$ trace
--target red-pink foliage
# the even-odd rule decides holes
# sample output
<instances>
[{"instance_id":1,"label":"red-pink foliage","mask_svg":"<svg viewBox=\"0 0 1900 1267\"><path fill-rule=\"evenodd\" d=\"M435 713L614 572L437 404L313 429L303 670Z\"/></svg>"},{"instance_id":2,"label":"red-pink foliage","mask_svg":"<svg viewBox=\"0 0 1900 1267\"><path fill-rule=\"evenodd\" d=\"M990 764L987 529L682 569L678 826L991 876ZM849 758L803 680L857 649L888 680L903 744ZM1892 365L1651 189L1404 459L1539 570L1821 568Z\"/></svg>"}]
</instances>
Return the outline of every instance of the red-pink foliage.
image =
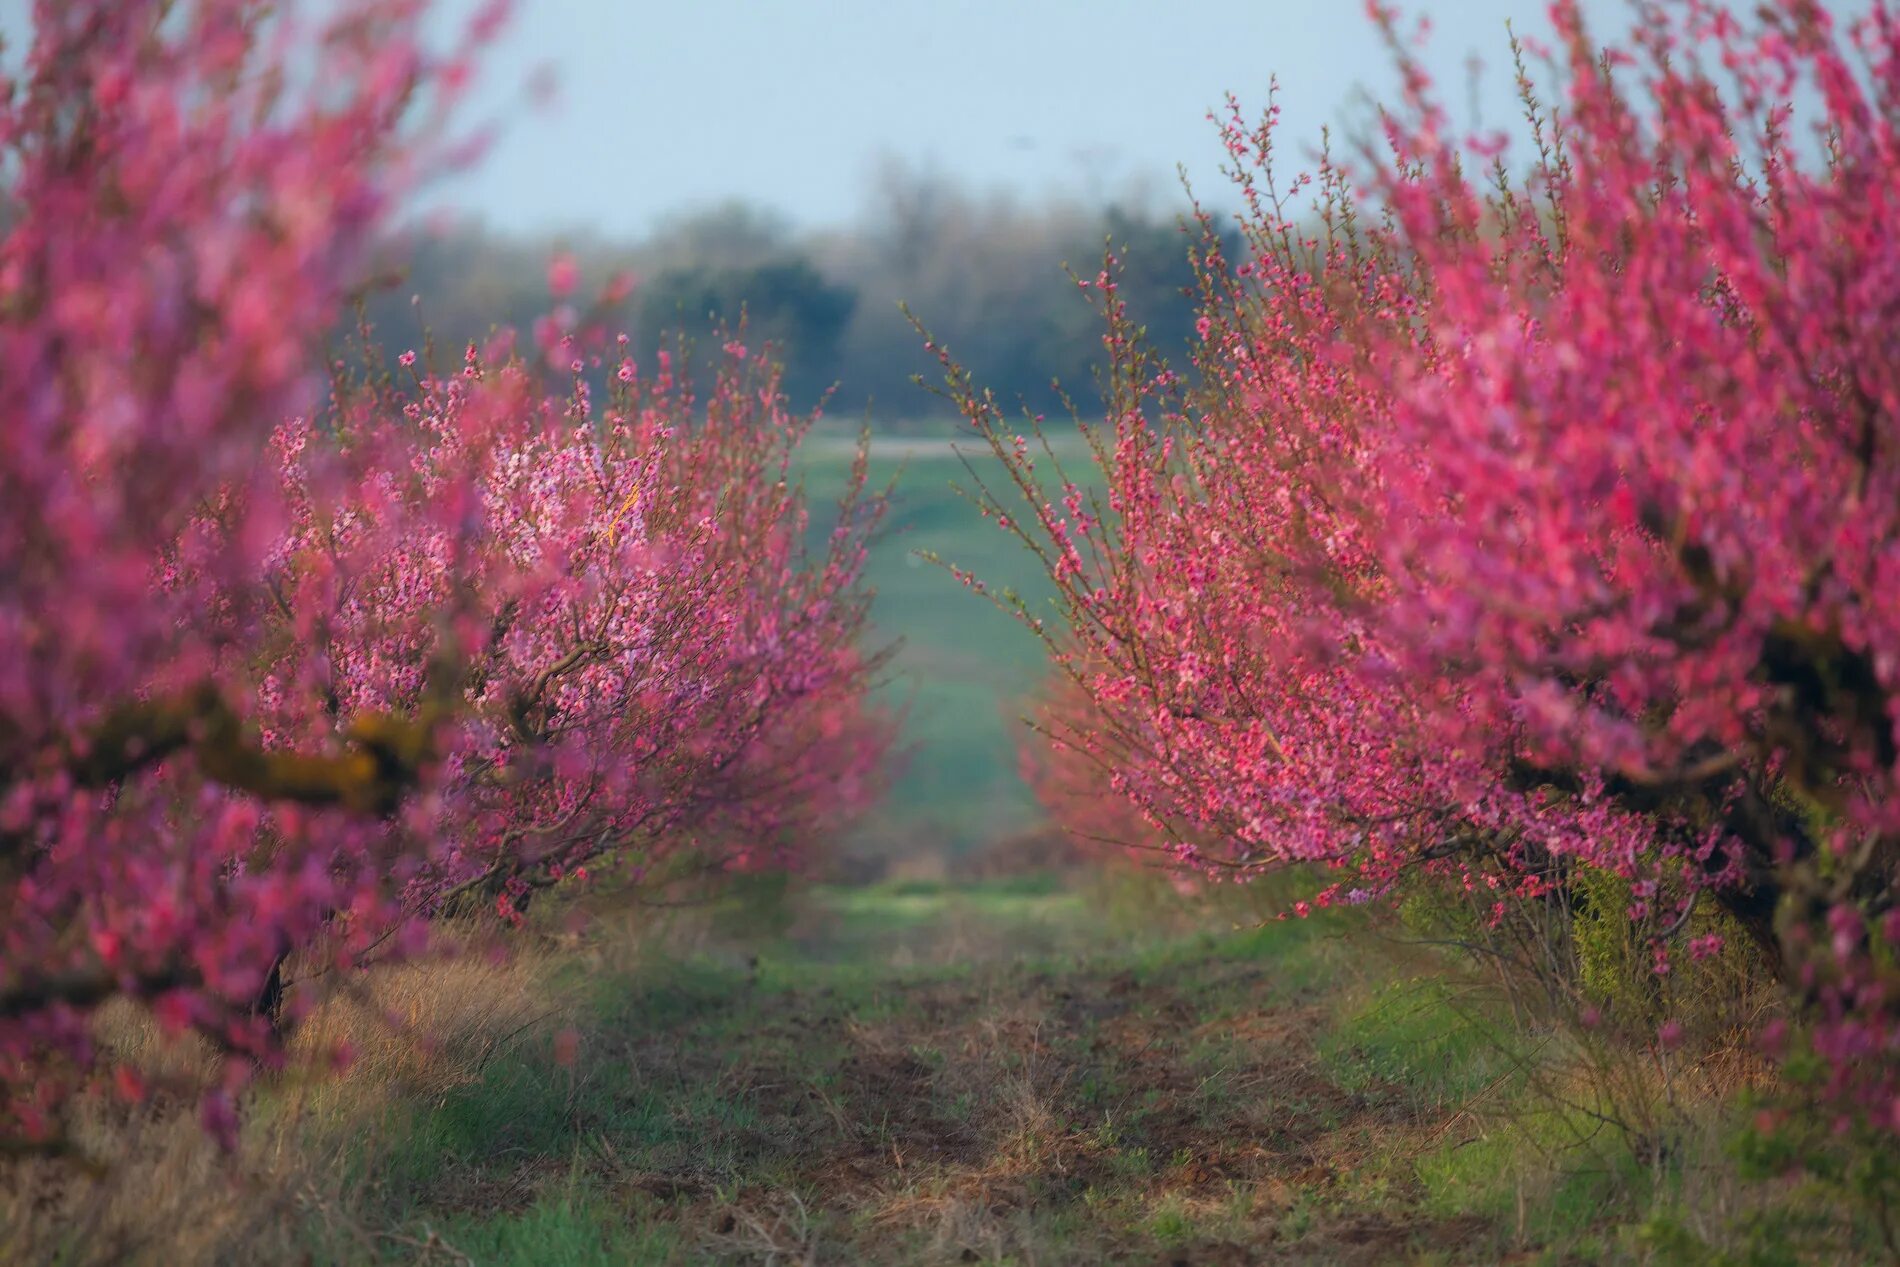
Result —
<instances>
[{"instance_id":1,"label":"red-pink foliage","mask_svg":"<svg viewBox=\"0 0 1900 1267\"><path fill-rule=\"evenodd\" d=\"M292 736L320 720L309 713L416 716L429 707L430 665L460 661L455 743L436 786L444 845L411 890L425 908L476 890L511 913L527 895L608 856L641 872L665 854L694 847L703 866L782 866L865 804L874 789L888 728L864 707L875 664L857 648L867 606L859 574L882 503L865 493L861 461L823 554L807 555L805 506L789 466L810 421L787 413L776 366L730 343L706 401L663 367L650 381L624 356L615 364L604 410L577 373L559 395L544 390L530 363L504 355L487 365L472 347L460 373L340 389L337 420L285 425L276 438L295 526L274 562L267 627L276 634L260 679L261 698L275 707L266 725ZM474 491L457 516L463 537L442 528L444 489ZM309 497L312 476L324 469L351 494L339 503ZM458 612L475 625L444 648L442 613ZM560 340L571 361L581 338Z\"/></svg>"},{"instance_id":2,"label":"red-pink foliage","mask_svg":"<svg viewBox=\"0 0 1900 1267\"><path fill-rule=\"evenodd\" d=\"M1139 805L1113 791L1116 769L1103 764L1094 748L1070 742L1067 737L1090 731L1093 703L1076 681L1061 675L1051 677L1030 721L1034 729L1024 733L1018 748L1018 773L1056 827L1071 837L1084 857L1103 863L1126 862L1140 867L1166 866L1171 860L1168 840L1145 819Z\"/></svg>"},{"instance_id":3,"label":"red-pink foliage","mask_svg":"<svg viewBox=\"0 0 1900 1267\"><path fill-rule=\"evenodd\" d=\"M1899 668L1900 372L1890 329L1900 302L1900 39L1886 5L1846 33L1813 3L1782 0L1753 22L1686 0L1652 7L1627 45L1599 54L1571 3L1552 6L1561 41L1559 109L1532 106L1538 152L1516 177L1501 139L1451 137L1421 70L1402 55L1407 100L1387 117L1386 147L1354 174L1335 164L1276 187L1269 162L1274 125L1222 124L1246 203L1244 256L1227 261L1211 232L1200 249L1205 304L1194 381L1179 379L1138 343L1115 298L1112 267L1092 284L1109 314L1113 416L1093 437L1109 491L1099 508L1078 492L1015 521L1050 561L1067 617L1056 649L1090 706L1063 739L1090 752L1190 864L1224 875L1309 860L1345 873L1320 899L1372 896L1420 865L1533 898L1576 861L1626 876L1660 953L1684 921L1683 891L1709 891L1776 955L1819 1018L1814 1041L1883 1121L1897 1126L1892 962ZM970 418L1019 470L1028 459L991 403L952 375ZM1318 214L1302 228L1294 205L1309 196Z\"/></svg>"},{"instance_id":4,"label":"red-pink foliage","mask_svg":"<svg viewBox=\"0 0 1900 1267\"><path fill-rule=\"evenodd\" d=\"M452 62L422 51L420 3L326 4L322 24L298 25L294 7L233 0L45 0L19 82L0 86L0 611L0 1077L0 1134L54 1137L63 1103L97 1073L90 1020L113 997L146 1002L168 1032L195 1031L234 1056L206 1119L228 1137L234 1091L278 1041L257 1000L284 952L319 945L340 970L421 944L420 918L466 892L503 906L602 855L642 861L689 838L718 865L777 864L866 794L883 724L865 711L858 571L878 500L855 495L826 552L806 555L804 502L786 467L806 423L786 417L773 370L738 350L707 401L619 365L611 405L596 411L580 373L604 354L597 332L554 329L560 384L500 353L442 377L336 379L325 404L311 336L334 326L397 199L438 160L425 110L445 109L500 10L484 8Z\"/></svg>"},{"instance_id":5,"label":"red-pink foliage","mask_svg":"<svg viewBox=\"0 0 1900 1267\"><path fill-rule=\"evenodd\" d=\"M0 660L0 853L6 869L0 942L0 1071L7 1124L36 1134L88 1056L87 1013L119 991L152 998L171 1027L198 1026L234 1046L255 1046L260 1027L227 1004L255 996L282 937L308 939L327 911L357 909L377 891L373 842L384 830L323 808L285 815L184 772L174 755L194 746L237 758L230 732L244 693L225 652L243 630L217 597L232 582L252 578L280 521L271 498L252 495L270 470L258 460L270 426L305 401L310 331L326 327L417 156L398 128L407 100L435 71L416 43L413 5L344 5L321 30L259 24L257 6L213 0L193 5L47 1L35 6L33 43L0 111L6 185L0 267ZM271 74L292 39L309 53L307 80ZM273 835L276 866L245 868L262 834Z\"/></svg>"}]
</instances>

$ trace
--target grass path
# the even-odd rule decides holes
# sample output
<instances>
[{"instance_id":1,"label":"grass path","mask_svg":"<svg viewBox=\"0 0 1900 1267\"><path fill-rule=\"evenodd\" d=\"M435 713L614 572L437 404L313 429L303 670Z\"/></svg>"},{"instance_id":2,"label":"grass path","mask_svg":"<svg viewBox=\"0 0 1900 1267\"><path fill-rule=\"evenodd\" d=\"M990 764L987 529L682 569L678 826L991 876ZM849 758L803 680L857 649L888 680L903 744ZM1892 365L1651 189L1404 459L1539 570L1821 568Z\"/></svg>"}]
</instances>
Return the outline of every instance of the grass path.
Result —
<instances>
[{"instance_id":1,"label":"grass path","mask_svg":"<svg viewBox=\"0 0 1900 1267\"><path fill-rule=\"evenodd\" d=\"M1417 1091L1366 1073L1351 1052L1326 1051L1330 1012L1316 994L1343 951L1317 924L1119 937L1101 896L1006 883L955 888L816 891L796 899L789 924L759 937L756 911L700 929L685 946L631 968L600 962L570 964L568 986L582 993L583 1039L571 1070L530 1044L416 1117L380 1167L388 1190L402 1193L403 1215L475 1262L1365 1262L1497 1258L1499 1226L1489 1214L1436 1207L1402 1159L1444 1137L1448 1114L1424 1107Z\"/></svg>"},{"instance_id":2,"label":"grass path","mask_svg":"<svg viewBox=\"0 0 1900 1267\"><path fill-rule=\"evenodd\" d=\"M1611 1066L1640 1096L1588 1092L1575 1046L1517 1032L1496 1000L1429 951L1392 946L1344 913L1309 921L1261 921L1267 903L1250 889L1193 899L1126 877L841 888L753 881L708 907L601 915L576 934L558 918L504 959L472 954L389 971L303 1023L307 1051L345 1037L358 1057L342 1077L268 1079L248 1106L240 1185L191 1119L158 1109L98 1122L92 1151L121 1160L102 1187L86 1189L29 1166L0 1200L0 1261L186 1263L664 1264L1549 1263L1751 1264L1866 1261L1867 1242L1797 1180L1739 1183L1724 1152L1736 1121L1718 1097L1700 1107L1648 1082L1641 1052Z\"/></svg>"}]
</instances>

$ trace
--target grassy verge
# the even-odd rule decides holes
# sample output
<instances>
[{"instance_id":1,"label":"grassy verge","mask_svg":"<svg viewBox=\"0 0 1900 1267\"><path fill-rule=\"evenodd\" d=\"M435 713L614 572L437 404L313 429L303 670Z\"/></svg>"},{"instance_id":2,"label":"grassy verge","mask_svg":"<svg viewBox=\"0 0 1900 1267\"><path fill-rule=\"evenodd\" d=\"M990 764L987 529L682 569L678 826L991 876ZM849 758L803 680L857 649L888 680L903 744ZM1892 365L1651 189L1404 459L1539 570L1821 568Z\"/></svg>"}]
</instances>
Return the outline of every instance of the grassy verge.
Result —
<instances>
[{"instance_id":1,"label":"grassy verge","mask_svg":"<svg viewBox=\"0 0 1900 1267\"><path fill-rule=\"evenodd\" d=\"M246 1147L235 1161L213 1157L192 1124L149 1112L94 1122L93 1143L122 1162L105 1181L59 1179L42 1163L16 1168L4 1224L13 1261L253 1261L477 1263L884 1262L1830 1262L1858 1260L1871 1244L1791 1180L1742 1185L1723 1157L1734 1117L1720 1099L1692 1100L1687 1080L1652 1079L1654 1094L1677 1097L1668 1132L1604 1091L1575 1040L1518 1031L1488 993L1408 951L1347 935L1346 917L1268 923L1243 894L1189 899L1140 881L1008 881L795 890L661 918L599 919L581 938L503 962L481 953L390 975L308 1021L310 1037L346 1032L358 1049L352 1069L331 1082L277 1077L253 1098Z\"/></svg>"}]
</instances>

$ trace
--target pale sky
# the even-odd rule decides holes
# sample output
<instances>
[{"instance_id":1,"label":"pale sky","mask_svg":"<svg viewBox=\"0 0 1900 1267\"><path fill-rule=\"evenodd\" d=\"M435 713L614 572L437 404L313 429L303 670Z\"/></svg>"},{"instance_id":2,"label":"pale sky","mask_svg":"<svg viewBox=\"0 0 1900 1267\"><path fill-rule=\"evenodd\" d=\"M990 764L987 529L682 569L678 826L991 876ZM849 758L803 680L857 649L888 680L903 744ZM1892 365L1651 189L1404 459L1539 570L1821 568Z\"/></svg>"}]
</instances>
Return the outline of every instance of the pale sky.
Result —
<instances>
[{"instance_id":1,"label":"pale sky","mask_svg":"<svg viewBox=\"0 0 1900 1267\"><path fill-rule=\"evenodd\" d=\"M863 203L882 155L982 188L1105 197L1144 187L1166 197L1176 189L1175 164L1185 164L1197 187L1216 190L1221 153L1205 114L1230 90L1256 110L1278 74L1288 144L1316 139L1320 125L1367 119L1359 94L1392 88L1389 62L1359 0L705 0L663 4L637 0L525 0L485 82L518 86L536 65L553 70L559 98L546 112L513 120L479 171L448 192L452 206L502 228L636 234L670 213L735 198L758 202L807 225L847 221ZM1466 60L1478 51L1487 65L1475 102L1487 127L1514 118L1505 21L1534 34L1547 30L1542 0L1437 0L1408 7L1431 16L1436 30L1427 58L1462 116L1471 105ZM1585 0L1585 11L1606 27L1625 18L1625 0ZM453 0L445 10L468 12L476 0Z\"/></svg>"},{"instance_id":2,"label":"pale sky","mask_svg":"<svg viewBox=\"0 0 1900 1267\"><path fill-rule=\"evenodd\" d=\"M1054 191L1095 201L1139 191L1172 203L1178 165L1218 204L1221 152L1205 115L1230 90L1257 112L1277 74L1288 158L1302 158L1324 124L1364 127L1366 92L1387 99L1394 88L1390 62L1359 0L561 0L519 0L515 21L479 79L478 110L508 120L481 167L439 191L435 203L503 230L637 236L667 216L738 198L778 211L806 227L848 222L867 202L878 165L890 160L973 187L1037 197ZM1424 56L1460 121L1503 127L1517 118L1504 23L1536 36L1548 31L1545 0L1397 0L1406 13L1430 17L1435 32ZM1581 0L1591 24L1604 33L1627 24L1630 0ZM538 67L550 71L558 96L548 107L525 111L523 86ZM19 45L30 0L0 0L0 34ZM481 0L435 0L445 31L477 8ZM1823 0L1836 13L1865 12L1868 0ZM1485 64L1474 93L1467 65L1473 53Z\"/></svg>"}]
</instances>

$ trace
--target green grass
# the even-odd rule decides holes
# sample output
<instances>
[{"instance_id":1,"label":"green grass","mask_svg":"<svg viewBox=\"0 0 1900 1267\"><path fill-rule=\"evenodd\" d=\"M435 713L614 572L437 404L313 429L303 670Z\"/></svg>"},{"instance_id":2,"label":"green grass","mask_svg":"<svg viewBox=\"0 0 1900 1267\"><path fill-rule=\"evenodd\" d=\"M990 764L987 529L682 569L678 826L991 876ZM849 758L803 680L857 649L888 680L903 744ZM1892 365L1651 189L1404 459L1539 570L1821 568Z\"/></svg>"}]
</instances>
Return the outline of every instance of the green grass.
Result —
<instances>
[{"instance_id":1,"label":"green grass","mask_svg":"<svg viewBox=\"0 0 1900 1267\"><path fill-rule=\"evenodd\" d=\"M553 1066L546 1043L517 1046L472 1085L406 1122L381 1154L379 1191L406 1193L381 1213L407 1245L434 1233L480 1262L858 1260L1090 1261L1207 1255L1272 1242L1296 1261L1482 1261L1515 1248L1586 1244L1607 1254L1636 1234L1645 1189L1633 1165L1603 1173L1562 1148L1579 1123L1530 1100L1515 1070L1536 1052L1481 995L1371 964L1341 940L1350 916L1262 924L1245 896L1209 906L1034 878L972 884L906 883L783 894L802 914L738 953L663 954L629 971L574 973L565 985L584 999L584 1072ZM508 1210L481 1216L463 1208L499 1193Z\"/></svg>"},{"instance_id":2,"label":"green grass","mask_svg":"<svg viewBox=\"0 0 1900 1267\"><path fill-rule=\"evenodd\" d=\"M347 1074L309 1132L283 1131L289 1089L266 1082L253 1105L254 1143L244 1165L280 1184L276 1216L218 1232L206 1261L301 1259L315 1263L1204 1262L1827 1262L1863 1259L1874 1243L1813 1192L1772 1177L1750 1188L1720 1164L1726 1107L1709 1106L1702 1138L1678 1130L1667 1151L1641 1156L1576 1085L1571 1048L1508 1024L1508 1009L1472 982L1370 949L1353 911L1277 922L1273 893L1223 888L1194 899L1126 874L1068 884L1045 878L846 887L754 885L707 907L597 921L585 938L540 962L512 987L538 1022L521 1029L512 1012L420 1077L371 1079L353 1113ZM481 967L468 961L411 979L398 998L428 1000L431 984ZM460 987L465 999L511 989L500 968ZM178 1255L123 1253L96 1261L193 1261ZM263 1164L274 1149L310 1160L278 1171ZM148 1245L193 1222L177 1216Z\"/></svg>"},{"instance_id":3,"label":"green grass","mask_svg":"<svg viewBox=\"0 0 1900 1267\"><path fill-rule=\"evenodd\" d=\"M947 446L910 450L907 456L873 456L870 476L874 488L894 482L892 511L867 563L867 580L874 589L874 644L902 641L883 695L887 703L907 709L903 741L910 754L888 802L892 809L873 817L865 832L876 845L955 854L1036 826L1042 818L1016 772L1016 753L1028 700L1042 683L1046 659L1041 640L989 600L959 584L947 570L923 557L931 554L976 574L997 591L1012 587L1032 603L1045 602L1049 591L1038 562L1012 537L981 517L957 489L971 484L968 472ZM814 443L801 468L814 509L812 540L820 543L830 527L823 510L842 491L849 459L837 443ZM993 460L967 437L963 445L986 474Z\"/></svg>"},{"instance_id":4,"label":"green grass","mask_svg":"<svg viewBox=\"0 0 1900 1267\"><path fill-rule=\"evenodd\" d=\"M1342 1086L1360 1089L1383 1084L1404 1087L1423 1111L1455 1107L1501 1080L1509 1081L1522 1070L1527 1054L1520 1039L1482 997L1466 998L1454 985L1437 976L1391 980L1342 1013L1319 1047Z\"/></svg>"},{"instance_id":5,"label":"green grass","mask_svg":"<svg viewBox=\"0 0 1900 1267\"><path fill-rule=\"evenodd\" d=\"M609 1196L578 1180L563 1191L546 1193L522 1212L487 1217L461 1216L431 1229L442 1243L476 1263L501 1267L561 1264L565 1267L634 1267L678 1262L683 1248L674 1229L662 1222L629 1224L624 1209L617 1208Z\"/></svg>"}]
</instances>

